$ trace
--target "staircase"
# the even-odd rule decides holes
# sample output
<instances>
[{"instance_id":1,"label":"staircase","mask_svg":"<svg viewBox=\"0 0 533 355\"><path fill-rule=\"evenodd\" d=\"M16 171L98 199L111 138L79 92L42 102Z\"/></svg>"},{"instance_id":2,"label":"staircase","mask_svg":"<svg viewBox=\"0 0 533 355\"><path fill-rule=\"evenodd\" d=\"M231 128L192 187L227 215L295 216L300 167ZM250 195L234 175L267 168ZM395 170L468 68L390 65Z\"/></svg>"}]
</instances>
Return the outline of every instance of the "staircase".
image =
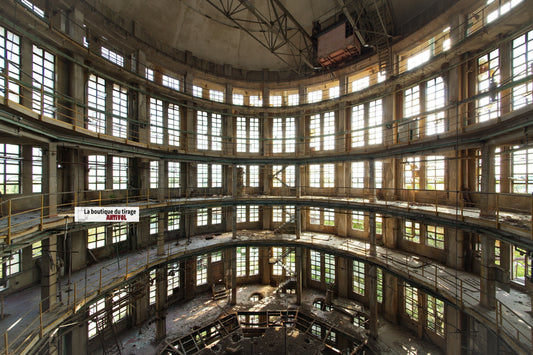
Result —
<instances>
[{"instance_id":1,"label":"staircase","mask_svg":"<svg viewBox=\"0 0 533 355\"><path fill-rule=\"evenodd\" d=\"M213 300L216 301L227 299L227 298L229 295L229 290L225 287L226 286L221 284L217 285L213 284L212 286Z\"/></svg>"},{"instance_id":2,"label":"staircase","mask_svg":"<svg viewBox=\"0 0 533 355\"><path fill-rule=\"evenodd\" d=\"M382 75L386 75L388 78L391 74L392 64L392 60L391 49L389 43L388 37L382 37L379 41L376 46L378 57L379 67L379 71Z\"/></svg>"},{"instance_id":3,"label":"staircase","mask_svg":"<svg viewBox=\"0 0 533 355\"><path fill-rule=\"evenodd\" d=\"M286 221L277 227L273 231L275 235L283 234L284 232L289 233L294 232L295 228L295 214L290 214L289 212L285 211L286 219Z\"/></svg>"},{"instance_id":4,"label":"staircase","mask_svg":"<svg viewBox=\"0 0 533 355\"><path fill-rule=\"evenodd\" d=\"M118 338L116 332L113 322L108 320L104 311L103 313L96 316L95 321L96 325L97 335L100 340L102 346L103 354L106 355L111 355L122 354L121 349L122 347Z\"/></svg>"},{"instance_id":5,"label":"staircase","mask_svg":"<svg viewBox=\"0 0 533 355\"><path fill-rule=\"evenodd\" d=\"M286 275L291 276L291 277L296 275L296 272L289 267L285 262L285 258L289 256L290 254L294 252L295 254L295 249L294 247L292 248L286 248L281 255L280 254L277 258L275 257L270 257L269 259L269 263L272 264L278 264L285 270L286 274Z\"/></svg>"}]
</instances>

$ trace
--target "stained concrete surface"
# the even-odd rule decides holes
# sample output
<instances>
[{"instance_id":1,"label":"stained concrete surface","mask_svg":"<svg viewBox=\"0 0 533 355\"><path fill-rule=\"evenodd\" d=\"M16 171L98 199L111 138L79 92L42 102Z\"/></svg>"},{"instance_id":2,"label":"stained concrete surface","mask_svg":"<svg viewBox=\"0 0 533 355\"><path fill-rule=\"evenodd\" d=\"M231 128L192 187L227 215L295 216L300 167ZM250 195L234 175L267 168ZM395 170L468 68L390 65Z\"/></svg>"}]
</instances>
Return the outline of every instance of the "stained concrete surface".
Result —
<instances>
[{"instance_id":1,"label":"stained concrete surface","mask_svg":"<svg viewBox=\"0 0 533 355\"><path fill-rule=\"evenodd\" d=\"M267 285L248 285L239 288L237 294L237 305L233 307L229 306L227 300L213 301L209 293L205 293L189 301L170 308L167 315L167 339L171 341L191 333L194 329L210 324L218 318L234 311L259 311L264 310L297 309L295 294L274 294L275 288ZM444 354L441 350L433 344L416 338L414 334L401 327L380 318L379 323L379 338L373 346L384 354ZM308 336L303 336L292 346L285 347L286 333L282 331L276 334L270 333L263 339L256 339L250 342L244 342L242 349L244 354L302 354L302 349L307 349L305 340ZM140 327L125 331L120 338L124 347L123 354L128 355L135 355L156 354L162 345L155 342L155 324L148 322ZM361 328L352 325L348 316L337 311L320 311L312 307L313 301L317 299L325 299L325 294L312 289L307 289L303 291L301 308L313 313L319 318L338 326L341 321L347 322L354 332L361 332ZM341 303L354 309L360 307L354 300L336 298L333 303ZM321 349L321 343L317 342L306 355L318 353L315 349ZM263 298L258 301L250 301L250 296L256 293L262 294ZM287 328L287 336L296 338L298 334ZM275 342L277 346L269 346ZM209 351L201 354L211 354ZM292 349L299 349L293 353Z\"/></svg>"},{"instance_id":2,"label":"stained concrete surface","mask_svg":"<svg viewBox=\"0 0 533 355\"><path fill-rule=\"evenodd\" d=\"M302 246L334 252L340 252L365 258L386 269L391 269L410 280L414 280L430 288L435 288L442 296L460 304L465 311L487 320L486 325L506 334L513 339L520 331L520 343L527 347L531 347L531 327L533 320L529 313L530 303L525 294L515 291L510 293L498 292L497 299L502 305L502 311L499 315L499 309L491 310L479 306L480 279L475 275L431 262L421 265L418 259L403 252L377 247L377 257L368 256L369 245L363 241L353 240L320 233L303 233L298 243ZM98 296L100 270L102 270L102 286L112 288L123 284L126 278L125 267L126 261L129 266L128 279L150 266L165 260L171 260L191 252L204 253L221 244L232 246L260 243L286 243L295 242L295 236L290 234L276 235L268 231L239 231L236 239L232 239L232 233L226 233L210 238L203 236L197 236L190 239L190 243L184 240L170 242L165 245L166 256L157 256L155 247L120 255L120 268L116 259L109 259L90 266L83 270L73 273L71 279L77 286L76 306L80 307L85 302L90 302ZM10 343L22 341L30 332L38 332L38 319L39 312L37 300L40 294L40 285L35 285L22 292L18 292L5 297L5 313L13 315L0 321L0 331L4 332L9 328ZM45 331L52 331L57 323L68 318L72 311L73 292L66 294L67 286L63 279L62 302L51 312L45 313L43 320ZM29 309L28 305L36 305Z\"/></svg>"}]
</instances>

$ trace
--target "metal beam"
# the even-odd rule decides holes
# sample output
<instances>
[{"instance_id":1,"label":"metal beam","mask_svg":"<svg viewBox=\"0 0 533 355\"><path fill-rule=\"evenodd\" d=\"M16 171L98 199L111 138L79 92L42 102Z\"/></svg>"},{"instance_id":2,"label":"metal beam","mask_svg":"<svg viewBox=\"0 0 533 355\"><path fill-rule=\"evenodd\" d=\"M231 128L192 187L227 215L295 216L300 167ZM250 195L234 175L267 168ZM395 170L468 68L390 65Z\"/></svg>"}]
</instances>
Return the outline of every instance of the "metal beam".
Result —
<instances>
[{"instance_id":1,"label":"metal beam","mask_svg":"<svg viewBox=\"0 0 533 355\"><path fill-rule=\"evenodd\" d=\"M246 33L284 63L292 70L300 74L307 72L311 69L315 69L314 62L314 52L313 43L310 35L306 32L304 28L279 0L269 0L265 2L269 11L261 11L248 0L232 0L226 1L218 0L205 0L212 6L235 24L240 29ZM249 19L249 14L253 14L253 20Z\"/></svg>"},{"instance_id":2,"label":"metal beam","mask_svg":"<svg viewBox=\"0 0 533 355\"><path fill-rule=\"evenodd\" d=\"M352 16L348 10L344 0L337 0L337 2L341 8L344 14L350 23L355 33L361 44L361 45L365 46L367 45L365 40L358 28Z\"/></svg>"}]
</instances>

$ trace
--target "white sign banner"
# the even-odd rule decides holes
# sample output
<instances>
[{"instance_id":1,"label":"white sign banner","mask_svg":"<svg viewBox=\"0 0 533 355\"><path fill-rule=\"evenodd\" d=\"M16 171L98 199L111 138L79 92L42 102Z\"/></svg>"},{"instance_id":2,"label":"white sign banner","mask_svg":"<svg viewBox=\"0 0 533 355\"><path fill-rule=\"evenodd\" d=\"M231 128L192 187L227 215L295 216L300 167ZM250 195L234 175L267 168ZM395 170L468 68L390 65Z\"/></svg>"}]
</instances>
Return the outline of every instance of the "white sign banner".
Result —
<instances>
[{"instance_id":1,"label":"white sign banner","mask_svg":"<svg viewBox=\"0 0 533 355\"><path fill-rule=\"evenodd\" d=\"M108 207L75 207L75 222L139 222L139 207L123 207L112 206Z\"/></svg>"}]
</instances>

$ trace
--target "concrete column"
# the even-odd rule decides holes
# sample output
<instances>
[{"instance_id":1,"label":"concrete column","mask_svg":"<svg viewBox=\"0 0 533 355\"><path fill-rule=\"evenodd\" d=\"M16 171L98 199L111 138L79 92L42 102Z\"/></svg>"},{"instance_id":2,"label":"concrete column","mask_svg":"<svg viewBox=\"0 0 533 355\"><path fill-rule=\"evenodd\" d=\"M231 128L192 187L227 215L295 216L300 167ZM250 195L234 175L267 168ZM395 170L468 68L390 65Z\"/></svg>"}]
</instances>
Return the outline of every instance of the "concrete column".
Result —
<instances>
[{"instance_id":1,"label":"concrete column","mask_svg":"<svg viewBox=\"0 0 533 355\"><path fill-rule=\"evenodd\" d=\"M266 285L270 284L271 270L270 264L269 261L269 247L263 247L259 249L259 256L261 275L261 284Z\"/></svg>"},{"instance_id":2,"label":"concrete column","mask_svg":"<svg viewBox=\"0 0 533 355\"><path fill-rule=\"evenodd\" d=\"M232 239L236 239L237 235L237 207L238 206L234 205L231 210L232 212Z\"/></svg>"},{"instance_id":3,"label":"concrete column","mask_svg":"<svg viewBox=\"0 0 533 355\"><path fill-rule=\"evenodd\" d=\"M296 165L295 166L295 175L296 193L296 197L299 198L301 197L302 191L301 169L301 166L298 164Z\"/></svg>"},{"instance_id":4,"label":"concrete column","mask_svg":"<svg viewBox=\"0 0 533 355\"><path fill-rule=\"evenodd\" d=\"M137 119L140 125L138 135L138 141L144 143L150 143L150 121L148 112L149 108L149 99L146 94L141 93L146 90L145 86L140 84L139 89L136 93L138 99L137 102ZM138 51L138 74L143 77L145 76L145 66L140 63L146 63L146 54L142 51Z\"/></svg>"},{"instance_id":5,"label":"concrete column","mask_svg":"<svg viewBox=\"0 0 533 355\"><path fill-rule=\"evenodd\" d=\"M349 93L350 92L349 87L349 83L348 76L345 74L341 74L339 77L339 94L341 97Z\"/></svg>"},{"instance_id":6,"label":"concrete column","mask_svg":"<svg viewBox=\"0 0 533 355\"><path fill-rule=\"evenodd\" d=\"M297 157L305 154L307 146L306 142L304 138L305 137L306 127L308 120L308 115L302 115L295 118L295 123L296 145L295 150Z\"/></svg>"},{"instance_id":7,"label":"concrete column","mask_svg":"<svg viewBox=\"0 0 533 355\"><path fill-rule=\"evenodd\" d=\"M85 101L85 97L86 95L85 91L86 75L83 67L73 62L72 62L70 66L69 80L70 96L77 102L74 104L72 104L73 123L75 127L85 128L85 118L84 114L85 110L82 105ZM74 59L79 62L83 62L83 57L79 55L73 54Z\"/></svg>"},{"instance_id":8,"label":"concrete column","mask_svg":"<svg viewBox=\"0 0 533 355\"><path fill-rule=\"evenodd\" d=\"M165 160L161 159L159 160L158 161L158 181L157 198L158 202L161 202L165 200L165 196L168 196L168 188L167 167L167 163Z\"/></svg>"},{"instance_id":9,"label":"concrete column","mask_svg":"<svg viewBox=\"0 0 533 355\"><path fill-rule=\"evenodd\" d=\"M368 284L367 296L369 300L369 308L370 314L369 323L370 327L369 331L371 336L375 338L378 336L378 312L377 289L377 266L373 264L366 267L368 279L367 286Z\"/></svg>"},{"instance_id":10,"label":"concrete column","mask_svg":"<svg viewBox=\"0 0 533 355\"><path fill-rule=\"evenodd\" d=\"M339 213L338 209L335 214L335 220L336 234L341 237L348 237L349 229L350 231L351 217L351 211L348 211Z\"/></svg>"},{"instance_id":11,"label":"concrete column","mask_svg":"<svg viewBox=\"0 0 533 355\"><path fill-rule=\"evenodd\" d=\"M499 267L503 270L503 275L507 276L510 278L512 268L513 256L513 249L511 244L501 241L500 242L500 263Z\"/></svg>"},{"instance_id":12,"label":"concrete column","mask_svg":"<svg viewBox=\"0 0 533 355\"><path fill-rule=\"evenodd\" d=\"M269 107L270 105L270 91L268 88L264 87L262 90L263 102L263 107Z\"/></svg>"},{"instance_id":13,"label":"concrete column","mask_svg":"<svg viewBox=\"0 0 533 355\"><path fill-rule=\"evenodd\" d=\"M113 136L113 118L112 114L113 110L113 82L106 80L105 85L105 105L106 111L104 125L104 133L109 136Z\"/></svg>"},{"instance_id":14,"label":"concrete column","mask_svg":"<svg viewBox=\"0 0 533 355\"><path fill-rule=\"evenodd\" d=\"M370 248L369 252L371 256L375 257L377 255L376 250L376 213L372 211L368 213L369 219L369 240Z\"/></svg>"},{"instance_id":15,"label":"concrete column","mask_svg":"<svg viewBox=\"0 0 533 355\"><path fill-rule=\"evenodd\" d=\"M33 57L33 42L25 36L20 37L21 44L20 52L21 50L21 72L27 73L30 75L21 75L20 79L22 83L20 86L20 93L22 96L20 103L31 110L32 108L32 89L31 89L34 85L31 73L32 73L33 63L32 59Z\"/></svg>"},{"instance_id":16,"label":"concrete column","mask_svg":"<svg viewBox=\"0 0 533 355\"><path fill-rule=\"evenodd\" d=\"M260 151L264 156L268 156L272 155L273 151L273 140L269 140L273 138L273 120L269 118L265 115L258 117L260 118L259 122L260 126L260 137L267 139L260 140Z\"/></svg>"},{"instance_id":17,"label":"concrete column","mask_svg":"<svg viewBox=\"0 0 533 355\"><path fill-rule=\"evenodd\" d=\"M48 149L43 152L43 181L43 185L46 183L46 186L43 186L43 193L48 193L48 198L47 205L49 206L48 211L48 215L53 215L57 214L57 206L58 202L57 189L57 183L58 179L57 172L57 143L49 143Z\"/></svg>"},{"instance_id":18,"label":"concrete column","mask_svg":"<svg viewBox=\"0 0 533 355\"><path fill-rule=\"evenodd\" d=\"M506 83L512 80L512 41L510 39L500 43L499 54L499 59L500 67L499 65L500 83L498 86L502 83ZM500 113L502 116L510 112L511 112L512 106L511 100L512 96L511 93L512 89L506 89L499 92L500 98ZM495 97L497 97L498 93L494 92Z\"/></svg>"},{"instance_id":19,"label":"concrete column","mask_svg":"<svg viewBox=\"0 0 533 355\"><path fill-rule=\"evenodd\" d=\"M235 139L230 137L236 137L236 117L228 114L228 110L223 110L222 121L222 149L223 153L233 157L236 153L236 143Z\"/></svg>"},{"instance_id":20,"label":"concrete column","mask_svg":"<svg viewBox=\"0 0 533 355\"><path fill-rule=\"evenodd\" d=\"M399 323L398 322L399 307L398 302L399 297L398 286L398 279L389 273L383 272L383 301L384 317L389 321L395 324Z\"/></svg>"},{"instance_id":21,"label":"concrete column","mask_svg":"<svg viewBox=\"0 0 533 355\"><path fill-rule=\"evenodd\" d=\"M446 265L460 270L464 269L464 232L460 230L446 229L446 245L445 243L447 259Z\"/></svg>"},{"instance_id":22,"label":"concrete column","mask_svg":"<svg viewBox=\"0 0 533 355\"><path fill-rule=\"evenodd\" d=\"M494 265L495 257L494 248L495 244L493 239L484 235L480 235L481 241L481 263L480 286L480 305L491 309L496 307L496 284L494 274Z\"/></svg>"},{"instance_id":23,"label":"concrete column","mask_svg":"<svg viewBox=\"0 0 533 355\"><path fill-rule=\"evenodd\" d=\"M297 305L301 305L302 300L303 284L303 252L301 247L296 247L296 256L295 260L296 264L296 289L297 301Z\"/></svg>"},{"instance_id":24,"label":"concrete column","mask_svg":"<svg viewBox=\"0 0 533 355\"><path fill-rule=\"evenodd\" d=\"M512 156L510 151L510 147L502 147L500 155L500 193L511 193L511 189L512 181L511 177L512 175Z\"/></svg>"},{"instance_id":25,"label":"concrete column","mask_svg":"<svg viewBox=\"0 0 533 355\"><path fill-rule=\"evenodd\" d=\"M461 91L462 85L462 69L459 63L461 59L457 57L458 58L452 58L450 62L451 68L447 72L443 80L445 85L446 91L448 96L447 99L450 106L446 113L447 120L445 126L445 130L453 131L459 129L462 118L459 116L460 112L455 104L462 99ZM452 43L457 43L452 40Z\"/></svg>"},{"instance_id":26,"label":"concrete column","mask_svg":"<svg viewBox=\"0 0 533 355\"><path fill-rule=\"evenodd\" d=\"M388 217L384 219L383 224L385 227L383 230L382 238L385 247L393 249L397 249L398 241L401 229L400 222L401 222L398 218L392 217Z\"/></svg>"},{"instance_id":27,"label":"concrete column","mask_svg":"<svg viewBox=\"0 0 533 355\"><path fill-rule=\"evenodd\" d=\"M301 235L302 227L302 218L301 213L302 215L301 208L299 205L295 207L295 229L296 239L300 239Z\"/></svg>"},{"instance_id":28,"label":"concrete column","mask_svg":"<svg viewBox=\"0 0 533 355\"><path fill-rule=\"evenodd\" d=\"M337 271L337 275L339 282L336 283L337 287L338 295L339 297L348 298L349 296L350 287L351 283L350 284L349 270L352 270L349 266L350 261L346 258L342 257L337 258L337 263L336 267Z\"/></svg>"},{"instance_id":29,"label":"concrete column","mask_svg":"<svg viewBox=\"0 0 533 355\"><path fill-rule=\"evenodd\" d=\"M335 164L335 170L336 168L335 177L335 184L336 188L337 196L346 196L349 189L349 176L347 173L347 167L351 163L345 162L340 162Z\"/></svg>"},{"instance_id":30,"label":"concrete column","mask_svg":"<svg viewBox=\"0 0 533 355\"><path fill-rule=\"evenodd\" d=\"M334 137L335 141L335 150L338 151L342 151L342 152L346 151L346 136L345 132L347 131L348 123L350 116L347 112L346 104L343 102L338 105L336 126L335 133L338 134Z\"/></svg>"},{"instance_id":31,"label":"concrete column","mask_svg":"<svg viewBox=\"0 0 533 355\"><path fill-rule=\"evenodd\" d=\"M486 144L483 144L481 151L482 164L481 189L482 194L480 197L480 216L494 216L496 211L495 206L495 184L494 163L495 153L494 146Z\"/></svg>"},{"instance_id":32,"label":"concrete column","mask_svg":"<svg viewBox=\"0 0 533 355\"><path fill-rule=\"evenodd\" d=\"M446 321L447 325L445 329L446 335L445 334L446 342L446 355L454 355L462 353L461 343L462 343L462 331L463 329L461 325L461 311L445 303L445 307Z\"/></svg>"},{"instance_id":33,"label":"concrete column","mask_svg":"<svg viewBox=\"0 0 533 355\"><path fill-rule=\"evenodd\" d=\"M183 148L187 151L192 151L196 149L196 137L195 133L197 128L195 124L196 122L195 112L192 107L194 106L193 101L187 101L185 109L184 107L182 127L184 131L183 136Z\"/></svg>"},{"instance_id":34,"label":"concrete column","mask_svg":"<svg viewBox=\"0 0 533 355\"><path fill-rule=\"evenodd\" d=\"M394 94L389 94L391 95L385 96L382 100L383 124L382 129L383 127L383 144L387 146L394 143L394 129L392 128L387 128L387 123L391 123L391 127L395 125L392 123L395 119L396 111L394 105L395 101L394 98ZM367 108L364 112L368 112Z\"/></svg>"},{"instance_id":35,"label":"concrete column","mask_svg":"<svg viewBox=\"0 0 533 355\"><path fill-rule=\"evenodd\" d=\"M167 289L168 285L167 280L167 270L166 265L157 268L156 273L156 341L160 341L166 337L166 320L167 298Z\"/></svg>"},{"instance_id":36,"label":"concrete column","mask_svg":"<svg viewBox=\"0 0 533 355\"><path fill-rule=\"evenodd\" d=\"M147 320L149 316L148 307L149 287L150 283L149 279L149 275L146 273L141 276L140 282L134 284L135 289L132 291L136 297L135 298L134 308L135 320L135 325L139 326Z\"/></svg>"},{"instance_id":37,"label":"concrete column","mask_svg":"<svg viewBox=\"0 0 533 355\"><path fill-rule=\"evenodd\" d=\"M41 292L42 310L45 311L53 307L57 301L57 258L57 236L54 235L42 240L42 251L43 255L41 259Z\"/></svg>"},{"instance_id":38,"label":"concrete column","mask_svg":"<svg viewBox=\"0 0 533 355\"><path fill-rule=\"evenodd\" d=\"M375 160L373 159L369 159L368 162L368 180L367 180L369 192L368 199L369 197L369 202L374 202L376 198L375 179Z\"/></svg>"},{"instance_id":39,"label":"concrete column","mask_svg":"<svg viewBox=\"0 0 533 355\"><path fill-rule=\"evenodd\" d=\"M228 250L231 252L230 261L230 281L231 291L230 304L232 305L236 305L237 303L237 292L236 271L236 248L230 248L226 250Z\"/></svg>"},{"instance_id":40,"label":"concrete column","mask_svg":"<svg viewBox=\"0 0 533 355\"><path fill-rule=\"evenodd\" d=\"M196 172L196 165L191 162L186 162L188 163L185 163L186 168L184 172L185 176L186 184L186 189L185 193L186 197L190 197L194 191L197 185Z\"/></svg>"},{"instance_id":41,"label":"concrete column","mask_svg":"<svg viewBox=\"0 0 533 355\"><path fill-rule=\"evenodd\" d=\"M226 103L231 104L233 103L233 87L231 84L227 83L226 82L225 89L225 101Z\"/></svg>"},{"instance_id":42,"label":"concrete column","mask_svg":"<svg viewBox=\"0 0 533 355\"><path fill-rule=\"evenodd\" d=\"M166 219L166 212L161 211L159 212L158 213L158 224L157 245L157 255L160 256L164 256L165 254L165 240L166 224L167 226Z\"/></svg>"},{"instance_id":43,"label":"concrete column","mask_svg":"<svg viewBox=\"0 0 533 355\"><path fill-rule=\"evenodd\" d=\"M23 160L22 169L22 177L30 177L26 179L22 178L22 192L26 194L33 192L32 179L32 159L33 161L32 152L32 145L24 145L20 148L22 148L22 156ZM44 169L43 172L44 174Z\"/></svg>"},{"instance_id":44,"label":"concrete column","mask_svg":"<svg viewBox=\"0 0 533 355\"><path fill-rule=\"evenodd\" d=\"M75 354L84 355L88 353L88 322L79 320L79 325L75 325L71 327L69 332L67 332L64 336L65 349L67 354Z\"/></svg>"},{"instance_id":45,"label":"concrete column","mask_svg":"<svg viewBox=\"0 0 533 355\"><path fill-rule=\"evenodd\" d=\"M193 299L195 295L196 283L196 257L192 257L187 259L185 263L185 273L184 282L185 286L184 295L186 300Z\"/></svg>"}]
</instances>

